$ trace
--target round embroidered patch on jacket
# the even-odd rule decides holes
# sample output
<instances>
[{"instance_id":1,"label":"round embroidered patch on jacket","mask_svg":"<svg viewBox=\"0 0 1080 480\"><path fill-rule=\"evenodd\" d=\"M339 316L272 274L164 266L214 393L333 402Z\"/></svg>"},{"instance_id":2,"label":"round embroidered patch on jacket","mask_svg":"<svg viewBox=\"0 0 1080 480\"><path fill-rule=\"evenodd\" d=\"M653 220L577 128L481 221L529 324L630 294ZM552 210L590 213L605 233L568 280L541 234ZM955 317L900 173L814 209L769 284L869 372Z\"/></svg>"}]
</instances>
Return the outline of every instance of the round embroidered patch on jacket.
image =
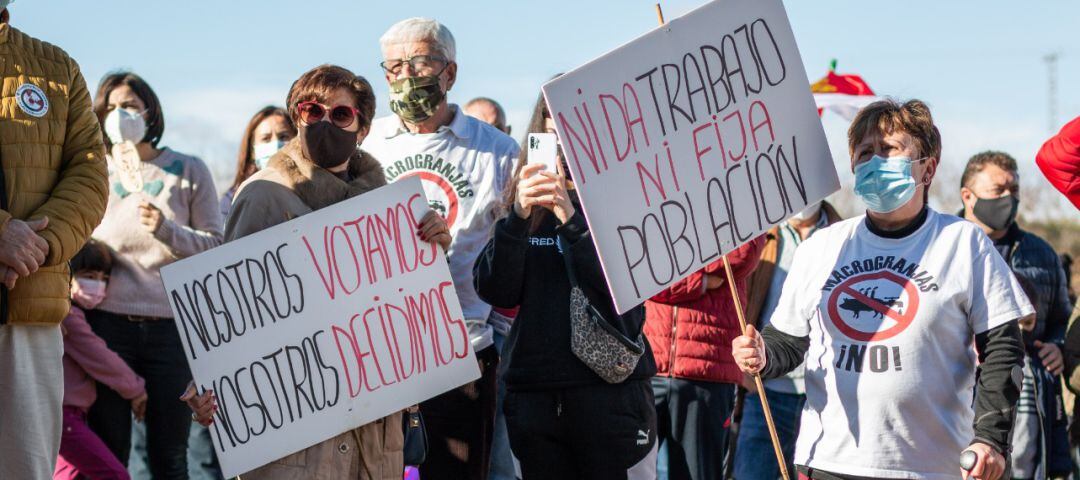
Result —
<instances>
[{"instance_id":1,"label":"round embroidered patch on jacket","mask_svg":"<svg viewBox=\"0 0 1080 480\"><path fill-rule=\"evenodd\" d=\"M42 117L48 112L49 106L49 102L43 91L37 86L33 84L27 83L20 86L16 92L16 98L18 106L28 115L38 118Z\"/></svg>"}]
</instances>

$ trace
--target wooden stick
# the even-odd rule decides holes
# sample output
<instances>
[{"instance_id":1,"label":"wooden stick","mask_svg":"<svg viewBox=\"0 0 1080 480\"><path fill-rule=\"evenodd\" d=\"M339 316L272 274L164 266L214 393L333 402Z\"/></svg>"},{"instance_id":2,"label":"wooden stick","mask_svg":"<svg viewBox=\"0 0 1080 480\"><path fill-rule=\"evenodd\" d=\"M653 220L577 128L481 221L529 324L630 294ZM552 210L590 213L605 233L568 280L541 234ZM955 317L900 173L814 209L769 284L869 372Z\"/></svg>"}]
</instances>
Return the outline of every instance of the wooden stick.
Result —
<instances>
[{"instance_id":1,"label":"wooden stick","mask_svg":"<svg viewBox=\"0 0 1080 480\"><path fill-rule=\"evenodd\" d=\"M773 420L760 374L754 374L755 384L762 406L774 450L783 480L790 480L789 474ZM722 256L727 281L735 307L741 330L740 334L745 331L747 325L736 285L729 261L726 255ZM655 8L659 24L663 26L665 22L660 4L656 3Z\"/></svg>"},{"instance_id":2,"label":"wooden stick","mask_svg":"<svg viewBox=\"0 0 1080 480\"><path fill-rule=\"evenodd\" d=\"M780 470L783 480L789 480L790 479L786 464L769 405L767 400L765 391L760 374L755 374L754 379L756 388L762 405L765 418ZM741 332L745 332L747 325L733 274L727 256L722 256L727 282L730 288L738 319L740 324Z\"/></svg>"}]
</instances>

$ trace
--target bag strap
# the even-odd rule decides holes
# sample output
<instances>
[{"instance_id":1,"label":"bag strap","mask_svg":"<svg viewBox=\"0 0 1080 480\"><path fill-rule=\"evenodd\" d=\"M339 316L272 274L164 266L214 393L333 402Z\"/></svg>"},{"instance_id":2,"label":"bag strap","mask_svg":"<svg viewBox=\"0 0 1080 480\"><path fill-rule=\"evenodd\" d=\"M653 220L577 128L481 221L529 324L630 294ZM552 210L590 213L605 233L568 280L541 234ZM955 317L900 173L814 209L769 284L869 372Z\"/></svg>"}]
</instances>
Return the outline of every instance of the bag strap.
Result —
<instances>
[{"instance_id":1,"label":"bag strap","mask_svg":"<svg viewBox=\"0 0 1080 480\"><path fill-rule=\"evenodd\" d=\"M644 322L642 322L633 338L629 338L617 328L605 319L598 309L591 307L602 320L605 325L601 326L616 336L619 341L628 347L633 349L640 348L636 340L641 338ZM576 275L575 268L571 258L572 254L570 244L564 243L561 236L556 234L556 242L564 261L570 283L573 288L580 288ZM619 316L615 311L611 312L617 317Z\"/></svg>"},{"instance_id":2,"label":"bag strap","mask_svg":"<svg viewBox=\"0 0 1080 480\"><path fill-rule=\"evenodd\" d=\"M563 258L569 281L572 287L576 288L580 288L577 279L574 266L572 262L570 248L570 244L564 244L561 235L556 234L556 244Z\"/></svg>"}]
</instances>

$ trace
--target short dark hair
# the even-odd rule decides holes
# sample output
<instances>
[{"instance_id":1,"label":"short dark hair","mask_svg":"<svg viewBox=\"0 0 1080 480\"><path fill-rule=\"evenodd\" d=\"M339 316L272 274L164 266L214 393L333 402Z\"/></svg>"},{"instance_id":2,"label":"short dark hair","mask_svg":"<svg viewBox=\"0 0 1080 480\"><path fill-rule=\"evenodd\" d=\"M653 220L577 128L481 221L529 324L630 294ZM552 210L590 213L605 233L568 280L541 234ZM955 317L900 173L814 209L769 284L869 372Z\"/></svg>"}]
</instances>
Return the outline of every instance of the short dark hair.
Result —
<instances>
[{"instance_id":1,"label":"short dark hair","mask_svg":"<svg viewBox=\"0 0 1080 480\"><path fill-rule=\"evenodd\" d=\"M359 124L361 128L368 128L373 120L376 102L372 87L366 79L340 66L325 64L310 70L299 77L292 85L287 96L286 107L292 120L299 125L298 110L297 105L302 102L309 101L315 101L326 104L335 89L344 88L352 93L355 98L355 106L360 112Z\"/></svg>"},{"instance_id":2,"label":"short dark hair","mask_svg":"<svg viewBox=\"0 0 1080 480\"><path fill-rule=\"evenodd\" d=\"M112 249L102 242L93 239L89 239L86 243L75 255L70 261L70 269L73 274L86 271L98 271L109 273L112 269L114 258Z\"/></svg>"},{"instance_id":3,"label":"short dark hair","mask_svg":"<svg viewBox=\"0 0 1080 480\"><path fill-rule=\"evenodd\" d=\"M156 148L164 132L165 122L161 104L156 94L146 81L135 73L128 71L115 71L105 75L99 85L93 104L93 111L102 125L109 111L108 106L108 98L112 91L122 85L127 86L142 100L146 107L147 127L147 133L141 141L148 142ZM103 133L105 146L110 149L112 145L110 139Z\"/></svg>"},{"instance_id":4,"label":"short dark hair","mask_svg":"<svg viewBox=\"0 0 1080 480\"><path fill-rule=\"evenodd\" d=\"M897 132L903 132L913 137L919 149L919 154L924 157L932 157L940 159L942 148L941 135L933 120L929 107L922 101L913 99L901 104L892 98L871 103L858 112L848 131L849 155L853 155L855 148L870 131L875 131L882 135Z\"/></svg>"},{"instance_id":5,"label":"short dark hair","mask_svg":"<svg viewBox=\"0 0 1080 480\"><path fill-rule=\"evenodd\" d=\"M979 173L988 165L994 165L1015 175L1018 171L1018 166L1016 160L1007 153L999 151L985 151L976 154L969 159L962 175L960 187L969 187L974 176Z\"/></svg>"}]
</instances>

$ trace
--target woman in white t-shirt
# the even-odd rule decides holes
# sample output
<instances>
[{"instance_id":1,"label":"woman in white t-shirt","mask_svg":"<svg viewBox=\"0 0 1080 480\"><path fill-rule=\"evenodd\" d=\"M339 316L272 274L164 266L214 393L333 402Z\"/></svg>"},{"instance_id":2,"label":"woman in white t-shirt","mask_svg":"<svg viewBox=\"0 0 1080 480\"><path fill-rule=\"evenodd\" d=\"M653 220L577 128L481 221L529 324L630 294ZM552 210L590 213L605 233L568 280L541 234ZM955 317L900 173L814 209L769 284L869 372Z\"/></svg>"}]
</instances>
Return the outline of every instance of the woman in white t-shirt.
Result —
<instances>
[{"instance_id":1,"label":"woman in white t-shirt","mask_svg":"<svg viewBox=\"0 0 1080 480\"><path fill-rule=\"evenodd\" d=\"M751 326L733 342L733 356L744 372L769 378L783 375L806 359L806 403L794 460L802 477L814 479L885 478L952 479L960 472L965 478L996 479L1003 476L1019 386L1023 347L1017 320L1033 310L1011 272L979 227L953 216L941 214L927 207L927 193L940 159L941 139L927 106L916 99L902 104L887 99L867 106L856 117L848 133L856 193L868 207L865 215L837 223L808 239L798 250L770 325L760 334ZM977 461L969 473L958 464L964 449L976 453Z\"/></svg>"}]
</instances>

